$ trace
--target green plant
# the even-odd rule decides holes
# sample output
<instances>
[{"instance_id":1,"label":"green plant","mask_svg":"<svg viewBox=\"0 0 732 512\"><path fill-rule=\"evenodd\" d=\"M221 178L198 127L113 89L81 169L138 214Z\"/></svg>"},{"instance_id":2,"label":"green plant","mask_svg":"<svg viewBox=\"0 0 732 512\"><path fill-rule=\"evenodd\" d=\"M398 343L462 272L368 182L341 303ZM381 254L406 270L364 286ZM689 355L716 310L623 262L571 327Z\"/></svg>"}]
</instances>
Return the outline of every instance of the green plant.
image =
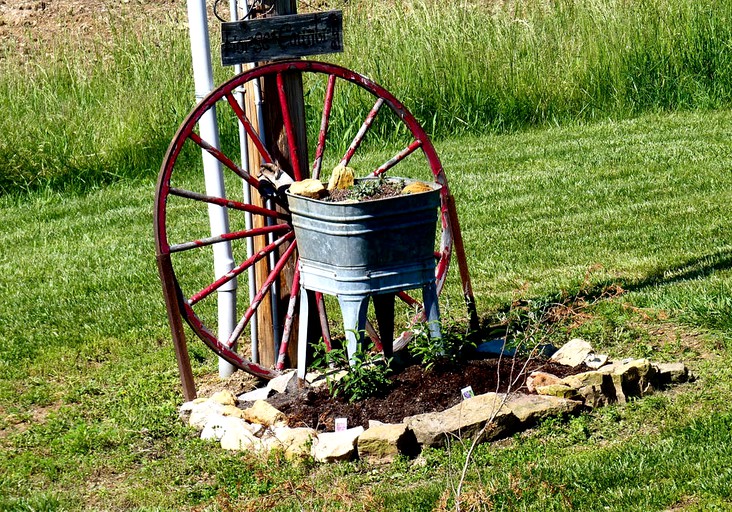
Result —
<instances>
[{"instance_id":1,"label":"green plant","mask_svg":"<svg viewBox=\"0 0 732 512\"><path fill-rule=\"evenodd\" d=\"M475 348L475 343L469 335L455 328L448 327L440 329L442 338L438 339L430 338L429 323L423 322L415 325L412 329L412 336L408 347L410 355L418 359L427 372L439 363L448 364L457 363L467 350Z\"/></svg>"},{"instance_id":2,"label":"green plant","mask_svg":"<svg viewBox=\"0 0 732 512\"><path fill-rule=\"evenodd\" d=\"M326 378L330 394L334 397L341 395L347 398L349 402L355 402L375 395L385 390L391 383L388 377L390 370L391 358L385 358L379 353L374 352L371 347L365 348L359 346L350 361L345 348L332 348L328 350L323 341L316 347L316 354L312 366L328 371Z\"/></svg>"}]
</instances>

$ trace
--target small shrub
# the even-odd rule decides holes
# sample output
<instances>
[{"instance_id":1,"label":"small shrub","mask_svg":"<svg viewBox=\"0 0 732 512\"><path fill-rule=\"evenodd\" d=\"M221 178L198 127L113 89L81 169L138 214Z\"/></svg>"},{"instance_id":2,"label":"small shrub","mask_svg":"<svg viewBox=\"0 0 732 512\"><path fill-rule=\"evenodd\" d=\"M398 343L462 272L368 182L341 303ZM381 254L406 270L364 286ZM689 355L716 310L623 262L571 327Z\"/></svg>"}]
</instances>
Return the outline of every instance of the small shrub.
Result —
<instances>
[{"instance_id":1,"label":"small shrub","mask_svg":"<svg viewBox=\"0 0 732 512\"><path fill-rule=\"evenodd\" d=\"M322 341L316 348L316 355L313 362L313 368L328 370L327 382L330 395L334 397L341 395L347 398L349 402L355 402L373 396L385 390L391 383L388 377L390 370L391 359L385 359L382 355L372 351L371 346L366 349L359 347L355 353L350 364L347 352L344 348L333 348L329 351ZM333 376L343 369L347 373L339 378Z\"/></svg>"},{"instance_id":2,"label":"small shrub","mask_svg":"<svg viewBox=\"0 0 732 512\"><path fill-rule=\"evenodd\" d=\"M457 363L467 350L475 348L475 342L470 339L469 335L454 329L449 328L441 329L443 338L436 340L432 339L429 334L429 327L427 323L418 323L412 330L412 338L409 345L409 353L420 361L421 365L429 372L436 364L452 364Z\"/></svg>"}]
</instances>

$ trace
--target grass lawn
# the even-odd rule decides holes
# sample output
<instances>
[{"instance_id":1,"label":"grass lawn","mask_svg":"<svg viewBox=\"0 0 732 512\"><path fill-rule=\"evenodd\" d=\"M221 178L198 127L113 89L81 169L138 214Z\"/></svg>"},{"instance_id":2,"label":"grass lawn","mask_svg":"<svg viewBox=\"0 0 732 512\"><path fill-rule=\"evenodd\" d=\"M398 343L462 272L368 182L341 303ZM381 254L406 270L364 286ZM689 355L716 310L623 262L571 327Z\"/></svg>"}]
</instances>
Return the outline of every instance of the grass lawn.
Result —
<instances>
[{"instance_id":1,"label":"grass lawn","mask_svg":"<svg viewBox=\"0 0 732 512\"><path fill-rule=\"evenodd\" d=\"M462 502L463 510L728 510L732 505L732 449L731 362L727 347L732 341L732 245L729 235L732 224L732 111L648 115L632 120L442 141L437 145L458 205L479 311L489 321L500 318L517 298L536 311L556 301L571 300L576 312L558 324L542 326L539 334L556 342L580 335L610 355L685 361L698 377L695 382L622 406L607 407L565 422L549 421L531 431L493 445L484 445L475 452ZM182 398L156 269L152 239L152 208L155 169L149 168L135 181L125 180L88 192L64 195L42 191L0 198L0 380L0 510L449 510L464 450L458 441L447 450L429 450L419 465L406 460L378 470L354 462L321 467L222 451L200 440L176 418ZM215 373L216 362L200 342L191 339L191 355L198 378ZM450 316L463 314L455 270L441 301ZM608 297L601 293L612 283L625 292Z\"/></svg>"}]
</instances>

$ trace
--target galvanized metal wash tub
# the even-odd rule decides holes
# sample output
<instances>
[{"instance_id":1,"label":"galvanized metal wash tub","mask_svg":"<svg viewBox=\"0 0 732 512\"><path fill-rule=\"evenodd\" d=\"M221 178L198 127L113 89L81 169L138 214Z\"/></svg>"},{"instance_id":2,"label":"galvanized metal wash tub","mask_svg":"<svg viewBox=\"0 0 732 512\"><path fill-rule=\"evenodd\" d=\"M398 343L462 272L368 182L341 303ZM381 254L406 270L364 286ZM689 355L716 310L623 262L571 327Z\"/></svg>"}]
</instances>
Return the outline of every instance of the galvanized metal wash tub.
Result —
<instances>
[{"instance_id":1,"label":"galvanized metal wash tub","mask_svg":"<svg viewBox=\"0 0 732 512\"><path fill-rule=\"evenodd\" d=\"M431 190L424 192L350 203L324 201L288 194L288 201L300 257L300 278L303 289L337 296L344 322L347 351L352 362L358 346L363 342L369 298L373 296L385 356L390 357L393 349L393 330L394 296L396 292L417 288L422 288L423 305L431 336L436 341L440 338L439 311L435 281L435 236L440 200L440 184L426 183ZM308 300L307 293L301 293L298 375L304 377L306 369L306 345ZM360 181L379 178L364 178Z\"/></svg>"},{"instance_id":2,"label":"galvanized metal wash tub","mask_svg":"<svg viewBox=\"0 0 732 512\"><path fill-rule=\"evenodd\" d=\"M421 287L435 279L435 235L438 213L440 184L426 183L432 189L425 192L350 203L330 202L288 194L288 200L299 251L302 282L305 288L334 295L366 295L386 293ZM364 178L356 181L375 180L379 178Z\"/></svg>"}]
</instances>

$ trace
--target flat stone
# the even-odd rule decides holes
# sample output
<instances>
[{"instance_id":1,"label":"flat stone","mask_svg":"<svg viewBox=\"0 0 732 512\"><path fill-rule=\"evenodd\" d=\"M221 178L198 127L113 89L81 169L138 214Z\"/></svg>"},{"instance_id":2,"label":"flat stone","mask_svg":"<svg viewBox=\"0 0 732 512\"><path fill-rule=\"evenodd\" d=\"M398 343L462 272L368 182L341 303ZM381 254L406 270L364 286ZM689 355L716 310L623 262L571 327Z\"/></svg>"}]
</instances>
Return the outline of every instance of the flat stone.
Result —
<instances>
[{"instance_id":1,"label":"flat stone","mask_svg":"<svg viewBox=\"0 0 732 512\"><path fill-rule=\"evenodd\" d=\"M583 363L589 354L593 353L594 351L591 345L587 342L579 338L576 338L569 341L555 352L550 359L554 362L568 366L575 367Z\"/></svg>"},{"instance_id":2,"label":"flat stone","mask_svg":"<svg viewBox=\"0 0 732 512\"><path fill-rule=\"evenodd\" d=\"M565 377L562 381L566 384L576 389L578 389L587 386L601 386L603 382L604 374L598 371L590 371L588 372L583 372L578 374Z\"/></svg>"},{"instance_id":3,"label":"flat stone","mask_svg":"<svg viewBox=\"0 0 732 512\"><path fill-rule=\"evenodd\" d=\"M329 432L319 434L317 440L314 441L312 451L313 458L317 461L322 462L334 462L351 460L356 457L357 449L357 441L359 437L365 430L360 426L340 432Z\"/></svg>"},{"instance_id":4,"label":"flat stone","mask_svg":"<svg viewBox=\"0 0 732 512\"><path fill-rule=\"evenodd\" d=\"M267 388L277 393L284 393L287 389L290 382L294 376L296 379L296 371L294 370L283 374L270 380L267 385Z\"/></svg>"},{"instance_id":5,"label":"flat stone","mask_svg":"<svg viewBox=\"0 0 732 512\"><path fill-rule=\"evenodd\" d=\"M629 397L641 397L653 392L653 388L652 383L655 377L655 369L647 359L627 359L601 367L598 371L599 372L611 375L618 403L626 403Z\"/></svg>"},{"instance_id":6,"label":"flat stone","mask_svg":"<svg viewBox=\"0 0 732 512\"><path fill-rule=\"evenodd\" d=\"M448 437L467 439L478 433L489 423L482 435L481 441L487 441L509 434L518 423L518 418L503 404L504 394L486 393L464 401L442 412L425 413L405 418L404 422L414 433L419 444L432 447L442 446Z\"/></svg>"},{"instance_id":7,"label":"flat stone","mask_svg":"<svg viewBox=\"0 0 732 512\"><path fill-rule=\"evenodd\" d=\"M220 440L222 449L238 451L248 450L257 451L261 450L262 446L261 441L247 428L246 423L242 419L231 418L239 423L232 421L227 424L224 432Z\"/></svg>"},{"instance_id":8,"label":"flat stone","mask_svg":"<svg viewBox=\"0 0 732 512\"><path fill-rule=\"evenodd\" d=\"M689 381L689 370L683 362L674 362L672 363L653 363L659 384L663 385L683 383Z\"/></svg>"},{"instance_id":9,"label":"flat stone","mask_svg":"<svg viewBox=\"0 0 732 512\"><path fill-rule=\"evenodd\" d=\"M563 382L576 390L578 396L584 403L587 407L598 407L612 403L617 402L617 392L615 383L612 377L608 374L597 371L590 371L566 377Z\"/></svg>"},{"instance_id":10,"label":"flat stone","mask_svg":"<svg viewBox=\"0 0 732 512\"><path fill-rule=\"evenodd\" d=\"M317 388L326 385L330 382L337 382L349 373L347 370L330 370L326 372L315 371L307 373L304 380L310 387Z\"/></svg>"},{"instance_id":11,"label":"flat stone","mask_svg":"<svg viewBox=\"0 0 732 512\"><path fill-rule=\"evenodd\" d=\"M266 387L258 388L253 390L242 394L237 397L239 403L254 402L261 400L266 400L273 392L270 388Z\"/></svg>"},{"instance_id":12,"label":"flat stone","mask_svg":"<svg viewBox=\"0 0 732 512\"><path fill-rule=\"evenodd\" d=\"M587 356L584 361L584 364L588 367L592 369L597 369L603 366L608 363L608 356L603 354L596 354L592 353Z\"/></svg>"},{"instance_id":13,"label":"flat stone","mask_svg":"<svg viewBox=\"0 0 732 512\"><path fill-rule=\"evenodd\" d=\"M577 399L579 396L576 389L564 383L559 383L557 384L552 384L544 386L537 386L535 390L538 395L547 396L553 396L568 399Z\"/></svg>"},{"instance_id":14,"label":"flat stone","mask_svg":"<svg viewBox=\"0 0 732 512\"><path fill-rule=\"evenodd\" d=\"M553 396L537 395L517 395L511 398L506 404L512 413L517 417L520 422L522 427L528 427L547 417L560 416L577 413L581 410L583 406L582 402Z\"/></svg>"},{"instance_id":15,"label":"flat stone","mask_svg":"<svg viewBox=\"0 0 732 512\"><path fill-rule=\"evenodd\" d=\"M188 420L189 426L199 429L203 429L210 416L215 415L223 415L224 406L219 403L210 400L206 400L195 405L191 411Z\"/></svg>"},{"instance_id":16,"label":"flat stone","mask_svg":"<svg viewBox=\"0 0 732 512\"><path fill-rule=\"evenodd\" d=\"M372 464L384 464L393 462L396 456L400 454L411 456L419 454L419 449L415 434L403 423L400 424L383 424L370 426L358 439L358 457Z\"/></svg>"},{"instance_id":17,"label":"flat stone","mask_svg":"<svg viewBox=\"0 0 732 512\"><path fill-rule=\"evenodd\" d=\"M243 416L246 421L253 423L258 423L265 426L273 426L287 422L283 413L265 401L260 400L255 402L251 407L243 410Z\"/></svg>"},{"instance_id":18,"label":"flat stone","mask_svg":"<svg viewBox=\"0 0 732 512\"><path fill-rule=\"evenodd\" d=\"M307 458L311 455L312 447L318 437L317 431L311 428L305 427L301 427L291 428L286 426L274 427L269 432L270 435L264 437L263 440L265 447L271 450L282 450L288 460Z\"/></svg>"},{"instance_id":19,"label":"flat stone","mask_svg":"<svg viewBox=\"0 0 732 512\"><path fill-rule=\"evenodd\" d=\"M251 432L250 428L243 419L232 416L218 415L210 415L207 420L200 435L201 439L208 440L212 439L218 441L222 439L228 430L239 430L242 426Z\"/></svg>"},{"instance_id":20,"label":"flat stone","mask_svg":"<svg viewBox=\"0 0 732 512\"><path fill-rule=\"evenodd\" d=\"M551 385L563 383L561 378L547 372L537 371L532 371L526 382L527 390L531 393L535 392L536 388Z\"/></svg>"},{"instance_id":21,"label":"flat stone","mask_svg":"<svg viewBox=\"0 0 732 512\"><path fill-rule=\"evenodd\" d=\"M197 398L191 401L188 401L182 404L179 409L179 419L184 423L188 424L190 417L192 411L201 404L208 400L205 398Z\"/></svg>"}]
</instances>

